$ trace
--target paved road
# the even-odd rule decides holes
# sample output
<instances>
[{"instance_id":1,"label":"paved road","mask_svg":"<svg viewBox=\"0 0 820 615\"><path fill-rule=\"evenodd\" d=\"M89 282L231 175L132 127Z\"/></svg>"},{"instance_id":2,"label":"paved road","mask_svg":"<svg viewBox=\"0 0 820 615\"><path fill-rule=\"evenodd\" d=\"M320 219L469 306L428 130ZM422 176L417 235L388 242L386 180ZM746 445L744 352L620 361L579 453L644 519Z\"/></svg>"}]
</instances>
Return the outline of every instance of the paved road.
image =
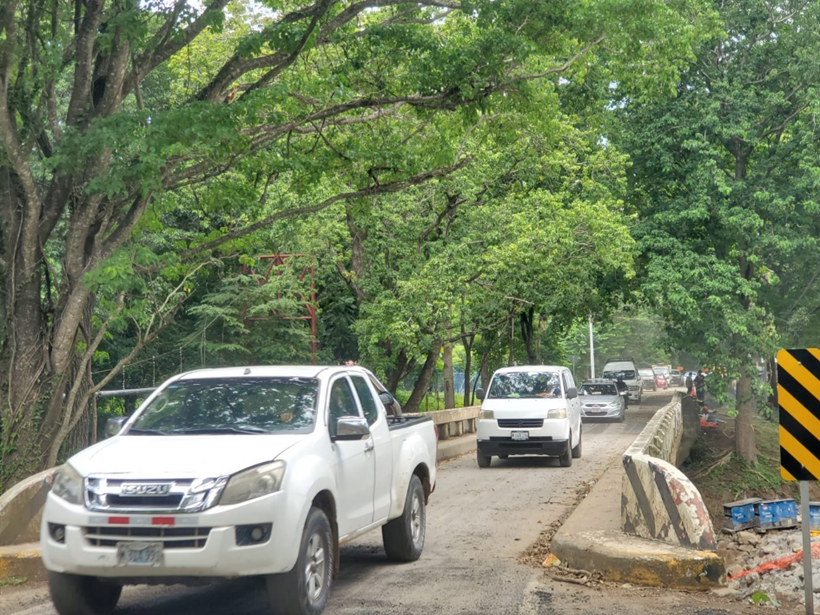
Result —
<instances>
[{"instance_id":1,"label":"paved road","mask_svg":"<svg viewBox=\"0 0 820 615\"><path fill-rule=\"evenodd\" d=\"M529 615L599 613L603 607L610 613L658 613L657 597L625 593L615 596L548 580L541 569L519 563L522 552L537 539L540 533L573 509L579 489L600 476L608 465L619 462L619 457L657 409L671 397L666 392L648 394L641 406L631 406L625 423L584 424L583 459L575 460L571 468L559 468L557 460L535 457L493 461L492 468L479 470L472 454L440 465L437 488L428 507L427 542L421 560L411 564L395 565L386 561L378 531L342 548L340 578L335 581L326 615ZM126 587L118 613L132 615L237 615L263 615L267 607L259 584L252 581L239 581L200 588L170 587ZM0 612L9 615L55 615L43 586L0 590ZM688 609L677 613L718 613L722 611ZM685 603L691 608L699 601L686 598Z\"/></svg>"}]
</instances>

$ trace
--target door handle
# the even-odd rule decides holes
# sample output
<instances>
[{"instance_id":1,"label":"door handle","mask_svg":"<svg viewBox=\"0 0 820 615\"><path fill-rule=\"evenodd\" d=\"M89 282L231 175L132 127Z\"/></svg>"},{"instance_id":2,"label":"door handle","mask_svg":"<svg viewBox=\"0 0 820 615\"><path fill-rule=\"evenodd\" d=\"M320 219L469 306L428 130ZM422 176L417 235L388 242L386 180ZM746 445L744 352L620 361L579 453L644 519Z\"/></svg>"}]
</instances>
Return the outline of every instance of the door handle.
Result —
<instances>
[{"instance_id":1,"label":"door handle","mask_svg":"<svg viewBox=\"0 0 820 615\"><path fill-rule=\"evenodd\" d=\"M372 441L368 441L365 445L364 449L365 453L373 451L375 447L373 442Z\"/></svg>"}]
</instances>

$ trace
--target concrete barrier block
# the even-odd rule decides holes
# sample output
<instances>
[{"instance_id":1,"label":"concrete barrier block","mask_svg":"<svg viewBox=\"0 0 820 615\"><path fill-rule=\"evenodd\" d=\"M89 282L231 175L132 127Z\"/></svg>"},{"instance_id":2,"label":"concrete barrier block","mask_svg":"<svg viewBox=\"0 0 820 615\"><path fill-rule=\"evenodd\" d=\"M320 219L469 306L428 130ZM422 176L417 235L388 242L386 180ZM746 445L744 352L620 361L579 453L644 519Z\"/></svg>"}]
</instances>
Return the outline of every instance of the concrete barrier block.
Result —
<instances>
[{"instance_id":1,"label":"concrete barrier block","mask_svg":"<svg viewBox=\"0 0 820 615\"><path fill-rule=\"evenodd\" d=\"M717 544L714 528L700 493L691 481L671 463L645 455L624 455L623 461L625 472L623 480L621 513L623 530L627 533L645 538L660 540L674 545L701 550L717 550Z\"/></svg>"},{"instance_id":2,"label":"concrete barrier block","mask_svg":"<svg viewBox=\"0 0 820 615\"><path fill-rule=\"evenodd\" d=\"M50 469L31 476L13 486L0 497L0 546L4 546L37 541L39 537L39 530L42 508L45 502L50 487L46 482L54 473L56 469Z\"/></svg>"}]
</instances>

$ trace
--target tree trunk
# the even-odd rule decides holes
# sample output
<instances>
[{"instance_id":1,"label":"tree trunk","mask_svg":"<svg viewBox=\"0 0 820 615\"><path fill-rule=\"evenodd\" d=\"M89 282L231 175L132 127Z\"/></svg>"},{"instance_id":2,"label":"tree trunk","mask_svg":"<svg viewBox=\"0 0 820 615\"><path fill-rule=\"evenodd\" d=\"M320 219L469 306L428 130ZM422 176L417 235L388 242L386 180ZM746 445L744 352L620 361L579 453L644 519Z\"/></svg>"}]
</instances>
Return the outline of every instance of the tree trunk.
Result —
<instances>
[{"instance_id":1,"label":"tree trunk","mask_svg":"<svg viewBox=\"0 0 820 615\"><path fill-rule=\"evenodd\" d=\"M515 340L514 331L514 317L510 315L509 319L510 327L508 344L509 342L508 361L508 366L514 366L514 338Z\"/></svg>"},{"instance_id":2,"label":"tree trunk","mask_svg":"<svg viewBox=\"0 0 820 615\"><path fill-rule=\"evenodd\" d=\"M757 455L755 433L752 424L753 414L755 410L752 392L752 382L749 373L753 366L743 365L741 369L741 375L737 384L737 408L738 412L735 422L735 441L736 453L750 465L757 465Z\"/></svg>"},{"instance_id":3,"label":"tree trunk","mask_svg":"<svg viewBox=\"0 0 820 615\"><path fill-rule=\"evenodd\" d=\"M472 348L475 335L468 336L463 334L464 332L462 325L462 343L465 350L465 375L464 398L464 407L471 406L473 402L473 389L471 385L472 353Z\"/></svg>"},{"instance_id":4,"label":"tree trunk","mask_svg":"<svg viewBox=\"0 0 820 615\"><path fill-rule=\"evenodd\" d=\"M522 340L525 346L528 358L528 364L533 365L538 364L534 341L534 317L535 313L534 306L530 306L528 310L521 312L519 316Z\"/></svg>"},{"instance_id":5,"label":"tree trunk","mask_svg":"<svg viewBox=\"0 0 820 615\"><path fill-rule=\"evenodd\" d=\"M489 367L488 365L490 350L481 357L479 377L481 382L482 388L486 391L489 387L491 375L489 371Z\"/></svg>"},{"instance_id":6,"label":"tree trunk","mask_svg":"<svg viewBox=\"0 0 820 615\"><path fill-rule=\"evenodd\" d=\"M402 349L399 353L396 359L396 363L395 368L386 372L386 386L390 392L395 393L402 379L406 375L409 364L408 357L405 349Z\"/></svg>"},{"instance_id":7,"label":"tree trunk","mask_svg":"<svg viewBox=\"0 0 820 615\"><path fill-rule=\"evenodd\" d=\"M452 345L448 343L443 348L443 369L444 391L444 408L447 409L455 408L454 372L453 357L453 349Z\"/></svg>"},{"instance_id":8,"label":"tree trunk","mask_svg":"<svg viewBox=\"0 0 820 615\"><path fill-rule=\"evenodd\" d=\"M433 350L429 350L426 360L418 377L411 395L403 409L405 413L409 413L418 412L425 395L426 395L438 358L441 346L437 341Z\"/></svg>"}]
</instances>

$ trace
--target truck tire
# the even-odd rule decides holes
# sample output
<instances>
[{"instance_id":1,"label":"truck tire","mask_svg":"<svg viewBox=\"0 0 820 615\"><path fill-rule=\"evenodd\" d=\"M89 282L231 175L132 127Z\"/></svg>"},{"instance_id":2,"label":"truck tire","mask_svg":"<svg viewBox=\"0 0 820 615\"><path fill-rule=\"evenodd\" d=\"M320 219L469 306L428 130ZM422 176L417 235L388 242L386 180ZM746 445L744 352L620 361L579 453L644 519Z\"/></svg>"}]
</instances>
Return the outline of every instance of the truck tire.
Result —
<instances>
[{"instance_id":1,"label":"truck tire","mask_svg":"<svg viewBox=\"0 0 820 615\"><path fill-rule=\"evenodd\" d=\"M575 447L572 448L572 452L571 457L577 459L582 457L582 439L583 435L582 428L579 428L579 432L578 441Z\"/></svg>"},{"instance_id":2,"label":"truck tire","mask_svg":"<svg viewBox=\"0 0 820 615\"><path fill-rule=\"evenodd\" d=\"M561 454L559 458L559 462L561 467L571 467L573 458L571 442L571 431L570 433L570 437L567 441L565 451Z\"/></svg>"},{"instance_id":3,"label":"truck tire","mask_svg":"<svg viewBox=\"0 0 820 615\"><path fill-rule=\"evenodd\" d=\"M410 562L418 560L423 550L426 532L426 516L425 497L421 481L418 476L413 475L410 480L404 508L402 515L382 526L383 543L388 559L401 562Z\"/></svg>"},{"instance_id":4,"label":"truck tire","mask_svg":"<svg viewBox=\"0 0 820 615\"><path fill-rule=\"evenodd\" d=\"M486 455L477 450L476 458L479 468L486 468L490 467L491 463L491 455Z\"/></svg>"},{"instance_id":5,"label":"truck tire","mask_svg":"<svg viewBox=\"0 0 820 615\"><path fill-rule=\"evenodd\" d=\"M309 512L302 535L299 554L294 568L288 573L268 575L266 579L267 591L271 610L274 615L317 615L323 611L326 605L331 587L335 552L331 527L327 517L321 509L312 506Z\"/></svg>"},{"instance_id":6,"label":"truck tire","mask_svg":"<svg viewBox=\"0 0 820 615\"><path fill-rule=\"evenodd\" d=\"M94 577L60 573L48 571L48 584L53 603L59 615L108 615L114 610L122 592L122 585L104 582Z\"/></svg>"}]
</instances>

